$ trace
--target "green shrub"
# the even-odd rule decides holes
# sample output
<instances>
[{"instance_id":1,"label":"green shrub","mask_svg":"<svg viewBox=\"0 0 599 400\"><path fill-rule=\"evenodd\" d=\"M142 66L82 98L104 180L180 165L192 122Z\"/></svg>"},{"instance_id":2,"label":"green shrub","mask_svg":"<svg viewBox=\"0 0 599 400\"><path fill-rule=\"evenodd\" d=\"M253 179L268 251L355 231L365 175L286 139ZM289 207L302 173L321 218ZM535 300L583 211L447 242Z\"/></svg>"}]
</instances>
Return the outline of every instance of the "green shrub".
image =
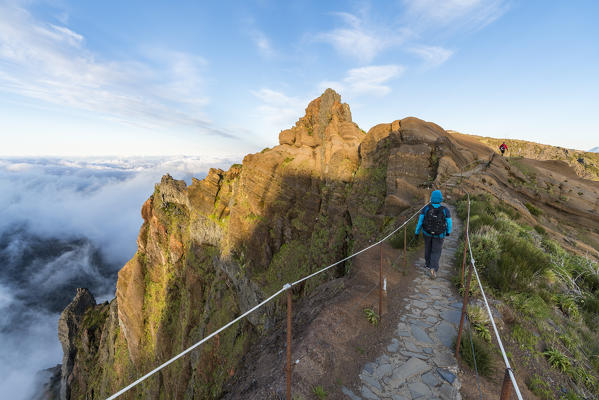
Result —
<instances>
[{"instance_id":1,"label":"green shrub","mask_svg":"<svg viewBox=\"0 0 599 400\"><path fill-rule=\"evenodd\" d=\"M539 397L544 400L549 400L554 398L554 395L550 385L544 378L536 374L535 374L526 381L527 386L533 393Z\"/></svg>"},{"instance_id":2,"label":"green shrub","mask_svg":"<svg viewBox=\"0 0 599 400\"><path fill-rule=\"evenodd\" d=\"M592 375L584 368L580 366L571 369L570 374L576 383L584 385L588 388L592 390L597 383L597 379Z\"/></svg>"},{"instance_id":3,"label":"green shrub","mask_svg":"<svg viewBox=\"0 0 599 400\"><path fill-rule=\"evenodd\" d=\"M536 319L544 319L549 317L550 313L550 309L542 298L535 294L530 295L526 293L518 293L520 294L511 295L510 300L515 309L519 311L526 316Z\"/></svg>"},{"instance_id":4,"label":"green shrub","mask_svg":"<svg viewBox=\"0 0 599 400\"><path fill-rule=\"evenodd\" d=\"M559 294L555 296L556 298L556 302L560 309L567 315L572 318L577 319L580 317L578 306L575 299L571 296L566 295L562 294Z\"/></svg>"},{"instance_id":5,"label":"green shrub","mask_svg":"<svg viewBox=\"0 0 599 400\"><path fill-rule=\"evenodd\" d=\"M493 371L492 364L492 351L490 345L475 335L471 336L472 340L472 344L471 346L470 335L465 331L461 338L460 351L460 355L462 359L470 368L475 369L474 361L476 358L476 366L480 374L486 376L490 376ZM472 352L472 345L474 346L474 355Z\"/></svg>"},{"instance_id":6,"label":"green shrub","mask_svg":"<svg viewBox=\"0 0 599 400\"><path fill-rule=\"evenodd\" d=\"M544 270L548 268L550 262L549 258L541 249L537 248L531 240L513 235L508 233L500 235L501 249L501 253L496 268L486 268L483 273L487 279L490 286L502 292L507 292L511 290L526 291L534 281L535 276L543 273Z\"/></svg>"},{"instance_id":7,"label":"green shrub","mask_svg":"<svg viewBox=\"0 0 599 400\"><path fill-rule=\"evenodd\" d=\"M492 269L496 268L501 252L499 240L500 234L496 229L490 226L484 226L470 235L470 243L472 247L472 254L479 269L480 270Z\"/></svg>"},{"instance_id":8,"label":"green shrub","mask_svg":"<svg viewBox=\"0 0 599 400\"><path fill-rule=\"evenodd\" d=\"M560 399L567 400L584 400L584 399L571 390L567 390L569 391L564 395L560 397Z\"/></svg>"},{"instance_id":9,"label":"green shrub","mask_svg":"<svg viewBox=\"0 0 599 400\"><path fill-rule=\"evenodd\" d=\"M531 330L526 328L519 324L515 324L512 330L511 335L514 340L519 344L521 348L530 350L531 352L534 351L536 346L538 342L538 337L534 335L534 334Z\"/></svg>"},{"instance_id":10,"label":"green shrub","mask_svg":"<svg viewBox=\"0 0 599 400\"><path fill-rule=\"evenodd\" d=\"M405 231L407 236L406 238L406 242L408 249L418 246L418 240L414 240L415 234L414 234L417 222L416 217L408 223ZM396 249L403 249L404 245L404 229L400 229L397 233L392 236L389 241L392 247Z\"/></svg>"},{"instance_id":11,"label":"green shrub","mask_svg":"<svg viewBox=\"0 0 599 400\"><path fill-rule=\"evenodd\" d=\"M549 363L552 367L561 371L562 372L567 372L571 367L571 362L569 358L558 350L554 348L549 349L542 353L547 359Z\"/></svg>"},{"instance_id":12,"label":"green shrub","mask_svg":"<svg viewBox=\"0 0 599 400\"><path fill-rule=\"evenodd\" d=\"M543 214L541 210L529 202L527 202L526 201L525 206L533 216L537 217L542 215Z\"/></svg>"},{"instance_id":13,"label":"green shrub","mask_svg":"<svg viewBox=\"0 0 599 400\"><path fill-rule=\"evenodd\" d=\"M320 386L314 386L312 389L313 392L318 399L327 399L325 398L329 395L328 394L323 387L319 385Z\"/></svg>"},{"instance_id":14,"label":"green shrub","mask_svg":"<svg viewBox=\"0 0 599 400\"><path fill-rule=\"evenodd\" d=\"M368 321L373 325L378 325L379 319L379 317L377 313L371 308L365 308L363 311Z\"/></svg>"},{"instance_id":15,"label":"green shrub","mask_svg":"<svg viewBox=\"0 0 599 400\"><path fill-rule=\"evenodd\" d=\"M487 325L490 323L488 315L485 310L480 307L473 305L469 305L467 308L468 317L476 334L489 343L491 340L491 335L489 329Z\"/></svg>"},{"instance_id":16,"label":"green shrub","mask_svg":"<svg viewBox=\"0 0 599 400\"><path fill-rule=\"evenodd\" d=\"M535 231L541 235L546 235L546 230L543 226L539 225L535 225L534 227Z\"/></svg>"},{"instance_id":17,"label":"green shrub","mask_svg":"<svg viewBox=\"0 0 599 400\"><path fill-rule=\"evenodd\" d=\"M583 308L584 310L594 314L599 315L599 291L598 293L594 295L592 294L588 294L584 300L583 304Z\"/></svg>"},{"instance_id":18,"label":"green shrub","mask_svg":"<svg viewBox=\"0 0 599 400\"><path fill-rule=\"evenodd\" d=\"M575 352L577 348L577 340L570 334L566 333L558 336L559 339L566 348L572 352L575 353Z\"/></svg>"}]
</instances>

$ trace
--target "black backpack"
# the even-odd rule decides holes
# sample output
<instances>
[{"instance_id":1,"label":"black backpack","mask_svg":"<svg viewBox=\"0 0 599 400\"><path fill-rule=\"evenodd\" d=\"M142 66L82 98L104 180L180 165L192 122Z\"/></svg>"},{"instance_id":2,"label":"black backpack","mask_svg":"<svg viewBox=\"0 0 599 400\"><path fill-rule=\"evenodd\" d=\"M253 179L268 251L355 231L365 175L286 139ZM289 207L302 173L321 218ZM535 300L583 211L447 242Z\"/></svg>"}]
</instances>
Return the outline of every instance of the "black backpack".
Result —
<instances>
[{"instance_id":1,"label":"black backpack","mask_svg":"<svg viewBox=\"0 0 599 400\"><path fill-rule=\"evenodd\" d=\"M447 226L445 208L442 206L436 208L429 204L423 220L423 230L427 233L431 235L437 236L445 233L447 229Z\"/></svg>"}]
</instances>

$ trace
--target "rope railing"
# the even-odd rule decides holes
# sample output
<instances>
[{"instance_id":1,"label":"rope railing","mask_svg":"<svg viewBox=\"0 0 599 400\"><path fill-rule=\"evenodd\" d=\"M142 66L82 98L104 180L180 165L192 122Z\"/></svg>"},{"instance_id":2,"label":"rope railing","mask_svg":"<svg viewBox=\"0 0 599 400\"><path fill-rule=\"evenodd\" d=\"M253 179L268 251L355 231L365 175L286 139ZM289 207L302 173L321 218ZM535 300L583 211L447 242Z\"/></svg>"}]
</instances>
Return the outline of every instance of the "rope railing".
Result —
<instances>
[{"instance_id":1,"label":"rope railing","mask_svg":"<svg viewBox=\"0 0 599 400\"><path fill-rule=\"evenodd\" d=\"M467 247L470 257L469 271L466 286L464 292L464 298L456 347L456 358L459 358L460 341L468 299L472 274L474 272L486 309L506 367L501 393L500 400L509 400L511 393L511 389L513 388L519 400L523 399L506 353L496 325L476 267L472 251L469 234L470 208L470 194L466 192L468 200L467 219L465 234L465 241L464 246ZM466 258L466 251L464 251L464 261L462 264L462 272L461 283L464 275L464 266Z\"/></svg>"},{"instance_id":2,"label":"rope railing","mask_svg":"<svg viewBox=\"0 0 599 400\"><path fill-rule=\"evenodd\" d=\"M111 400L115 399L128 391L172 363L200 346L212 338L255 311L262 307L276 298L284 292L287 292L287 396L287 400L291 399L290 387L291 361L290 353L291 345L291 289L295 286L363 253L370 249L380 245L404 227L404 234L408 223L421 212L425 205L408 218L399 226L378 241L346 257L315 272L293 282L284 284L282 288L260 303L202 339L162 364L152 370L106 399ZM379 319L382 312L382 257L381 259L381 267L378 274L381 274L379 296ZM407 262L406 244L404 239L404 254Z\"/></svg>"}]
</instances>

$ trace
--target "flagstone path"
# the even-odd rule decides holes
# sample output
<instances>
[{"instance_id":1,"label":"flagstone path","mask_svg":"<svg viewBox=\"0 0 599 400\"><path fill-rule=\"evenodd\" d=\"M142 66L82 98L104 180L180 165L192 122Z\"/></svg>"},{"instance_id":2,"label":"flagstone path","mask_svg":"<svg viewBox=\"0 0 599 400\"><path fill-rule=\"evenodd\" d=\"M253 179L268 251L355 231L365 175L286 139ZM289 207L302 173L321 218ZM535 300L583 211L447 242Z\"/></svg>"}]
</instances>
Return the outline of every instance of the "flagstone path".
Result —
<instances>
[{"instance_id":1,"label":"flagstone path","mask_svg":"<svg viewBox=\"0 0 599 400\"><path fill-rule=\"evenodd\" d=\"M432 279L425 268L423 256L415 264L419 275L414 279L412 288L399 311L402 315L395 331L394 336L384 352L375 360L364 365L360 375L359 390L352 390L346 387L341 390L350 400L361 400L460 399L460 382L457 376L458 366L451 347L456 336L460 317L462 304L451 282L452 266L462 225L453 207L449 207L453 221L453 234L445 239L437 279Z\"/></svg>"}]
</instances>

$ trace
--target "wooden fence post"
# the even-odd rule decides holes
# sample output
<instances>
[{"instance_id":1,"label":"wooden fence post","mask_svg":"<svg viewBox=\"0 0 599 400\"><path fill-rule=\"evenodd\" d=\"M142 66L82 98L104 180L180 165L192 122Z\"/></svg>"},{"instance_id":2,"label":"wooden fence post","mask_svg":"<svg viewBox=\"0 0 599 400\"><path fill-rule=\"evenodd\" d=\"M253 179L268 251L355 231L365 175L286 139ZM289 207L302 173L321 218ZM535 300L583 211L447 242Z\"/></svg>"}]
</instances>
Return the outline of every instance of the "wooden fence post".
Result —
<instances>
[{"instance_id":1,"label":"wooden fence post","mask_svg":"<svg viewBox=\"0 0 599 400\"><path fill-rule=\"evenodd\" d=\"M512 389L512 384L509 373L509 369L506 368L506 369L502 386L501 397L500 395L500 400L509 400L511 395Z\"/></svg>"},{"instance_id":2,"label":"wooden fence post","mask_svg":"<svg viewBox=\"0 0 599 400\"><path fill-rule=\"evenodd\" d=\"M459 359L459 352L463 327L464 320L466 312L468 300L473 268L471 263L469 266L469 271L464 296L463 304L458 333L456 345L456 351L455 355L456 359Z\"/></svg>"},{"instance_id":3,"label":"wooden fence post","mask_svg":"<svg viewBox=\"0 0 599 400\"><path fill-rule=\"evenodd\" d=\"M470 200L468 203L468 208L466 225L464 231L464 249L463 260L460 279L460 282L463 286L464 282L465 268L466 259L466 255L468 246L469 234L469 229L470 207Z\"/></svg>"},{"instance_id":4,"label":"wooden fence post","mask_svg":"<svg viewBox=\"0 0 599 400\"><path fill-rule=\"evenodd\" d=\"M460 284L463 286L465 282L464 283L465 273L466 255L468 244L467 239L468 241L468 236L466 231L464 238L464 244L463 261L461 271L460 280Z\"/></svg>"}]
</instances>

